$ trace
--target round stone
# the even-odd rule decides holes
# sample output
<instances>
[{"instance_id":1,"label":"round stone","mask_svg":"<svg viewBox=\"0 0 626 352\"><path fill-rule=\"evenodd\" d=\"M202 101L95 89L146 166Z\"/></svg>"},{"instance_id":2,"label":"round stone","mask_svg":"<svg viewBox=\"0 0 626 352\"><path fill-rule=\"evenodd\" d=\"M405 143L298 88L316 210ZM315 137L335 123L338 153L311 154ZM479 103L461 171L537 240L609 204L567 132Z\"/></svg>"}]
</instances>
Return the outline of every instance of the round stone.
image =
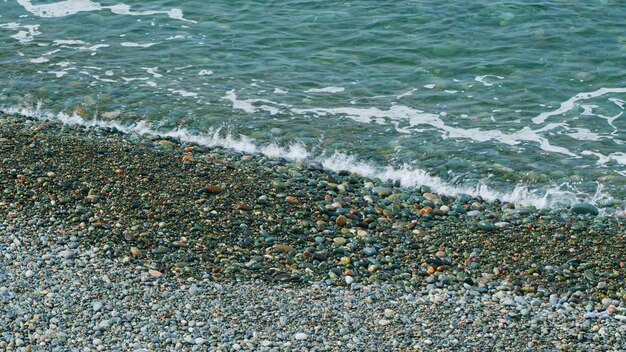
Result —
<instances>
[{"instance_id":1,"label":"round stone","mask_svg":"<svg viewBox=\"0 0 626 352\"><path fill-rule=\"evenodd\" d=\"M346 243L346 239L342 237L335 237L333 240L335 244L339 245L337 246L342 246Z\"/></svg>"}]
</instances>

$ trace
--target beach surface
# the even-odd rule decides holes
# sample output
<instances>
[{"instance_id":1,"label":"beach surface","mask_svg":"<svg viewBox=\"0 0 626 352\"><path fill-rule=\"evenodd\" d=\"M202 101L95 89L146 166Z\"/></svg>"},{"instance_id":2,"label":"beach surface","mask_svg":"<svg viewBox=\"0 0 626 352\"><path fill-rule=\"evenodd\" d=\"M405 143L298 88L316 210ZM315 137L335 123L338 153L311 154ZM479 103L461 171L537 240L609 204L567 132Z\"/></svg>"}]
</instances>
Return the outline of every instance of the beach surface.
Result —
<instances>
[{"instance_id":1,"label":"beach surface","mask_svg":"<svg viewBox=\"0 0 626 352\"><path fill-rule=\"evenodd\" d=\"M462 195L455 197L433 194L427 187L403 188L383 180L364 178L349 172L331 173L318 166L184 143L155 135L125 134L115 130L71 125L17 116L0 116L0 349L10 351L122 350L223 351L511 351L560 350L626 351L626 233L623 213L611 217L601 216L593 205L579 204L569 209L537 209Z\"/></svg>"}]
</instances>

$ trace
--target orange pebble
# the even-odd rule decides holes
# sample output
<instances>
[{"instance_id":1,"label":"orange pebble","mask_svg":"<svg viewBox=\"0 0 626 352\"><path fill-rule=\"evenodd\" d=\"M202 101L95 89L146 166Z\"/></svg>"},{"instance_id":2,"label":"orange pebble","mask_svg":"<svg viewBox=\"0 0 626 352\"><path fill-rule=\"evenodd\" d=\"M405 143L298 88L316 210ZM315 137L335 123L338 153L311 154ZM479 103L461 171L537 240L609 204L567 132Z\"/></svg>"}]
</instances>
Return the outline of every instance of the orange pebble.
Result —
<instances>
[{"instance_id":1,"label":"orange pebble","mask_svg":"<svg viewBox=\"0 0 626 352\"><path fill-rule=\"evenodd\" d=\"M194 150L190 147L185 147L184 150L184 152L189 153L193 151Z\"/></svg>"},{"instance_id":2,"label":"orange pebble","mask_svg":"<svg viewBox=\"0 0 626 352\"><path fill-rule=\"evenodd\" d=\"M429 266L428 269L428 273L432 275L435 271L435 268L433 266Z\"/></svg>"},{"instance_id":3,"label":"orange pebble","mask_svg":"<svg viewBox=\"0 0 626 352\"><path fill-rule=\"evenodd\" d=\"M194 160L192 156L186 155L182 157L183 161L192 161Z\"/></svg>"},{"instance_id":4,"label":"orange pebble","mask_svg":"<svg viewBox=\"0 0 626 352\"><path fill-rule=\"evenodd\" d=\"M425 207L423 207L419 212L420 215L423 215L431 213L432 209L431 207L427 206Z\"/></svg>"}]
</instances>

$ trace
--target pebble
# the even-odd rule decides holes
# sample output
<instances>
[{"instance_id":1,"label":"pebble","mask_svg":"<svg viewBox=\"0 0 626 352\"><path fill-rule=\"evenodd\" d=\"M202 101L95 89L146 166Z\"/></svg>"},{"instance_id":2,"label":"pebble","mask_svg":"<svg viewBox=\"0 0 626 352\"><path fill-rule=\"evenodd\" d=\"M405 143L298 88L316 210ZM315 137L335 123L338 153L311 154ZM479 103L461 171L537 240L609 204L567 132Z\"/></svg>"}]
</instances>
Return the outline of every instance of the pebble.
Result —
<instances>
[{"instance_id":1,"label":"pebble","mask_svg":"<svg viewBox=\"0 0 626 352\"><path fill-rule=\"evenodd\" d=\"M180 163L184 142L164 151L157 136L138 146L119 133L110 134L94 128L80 129L88 138L71 136L74 126L63 127L69 137L60 144L41 131L36 142L50 150L64 150L52 159L36 147L23 148L29 135L23 136L0 117L0 136L11 135L11 143L1 145L9 157L0 161L0 179L14 179L15 163L25 175L45 157L47 167L60 170L56 182L44 177L28 177L4 184L6 216L0 219L0 229L7 237L0 247L0 325L4 330L0 350L19 350L16 339L36 350L294 350L295 343L309 350L435 350L475 350L488 346L494 350L533 350L538 346L561 346L568 350L618 350L623 347L624 323L623 251L616 244L623 243L623 221L607 216L588 217L564 210L521 208L512 204L492 203L462 195L455 198L430 194L427 187L401 188L348 173L325 172L318 167L259 156L242 163L243 158L223 150L194 145L194 163ZM81 159L70 156L76 151L99 160L86 167L72 167ZM495 224L488 234L477 229L479 223ZM208 183L223 189L215 196L204 186ZM254 181L259 173L279 186ZM393 335L389 326L410 333ZM298 198L297 206L290 206L286 197ZM130 245L144 252L139 258ZM110 179L117 168L124 172Z\"/></svg>"},{"instance_id":2,"label":"pebble","mask_svg":"<svg viewBox=\"0 0 626 352\"><path fill-rule=\"evenodd\" d=\"M140 257L142 254L142 252L136 247L131 247L131 254L136 257Z\"/></svg>"},{"instance_id":3,"label":"pebble","mask_svg":"<svg viewBox=\"0 0 626 352\"><path fill-rule=\"evenodd\" d=\"M163 275L162 272L152 269L151 268L148 272L150 275L156 278L158 278L162 276Z\"/></svg>"},{"instance_id":4,"label":"pebble","mask_svg":"<svg viewBox=\"0 0 626 352\"><path fill-rule=\"evenodd\" d=\"M335 244L339 245L337 246L342 246L346 243L346 239L342 237L335 237L333 240Z\"/></svg>"},{"instance_id":5,"label":"pebble","mask_svg":"<svg viewBox=\"0 0 626 352\"><path fill-rule=\"evenodd\" d=\"M378 250L377 252L376 248L370 247L365 247L362 252L367 256L372 256L376 254L377 254Z\"/></svg>"},{"instance_id":6,"label":"pebble","mask_svg":"<svg viewBox=\"0 0 626 352\"><path fill-rule=\"evenodd\" d=\"M346 216L342 215L339 215L335 221L338 226L346 226L347 222L347 220Z\"/></svg>"},{"instance_id":7,"label":"pebble","mask_svg":"<svg viewBox=\"0 0 626 352\"><path fill-rule=\"evenodd\" d=\"M570 211L577 214L587 214L594 215L594 216L599 214L599 210L593 205L589 203L578 203L571 207Z\"/></svg>"},{"instance_id":8,"label":"pebble","mask_svg":"<svg viewBox=\"0 0 626 352\"><path fill-rule=\"evenodd\" d=\"M385 319L381 319L379 320L378 321L378 325L385 326L389 325L390 323L391 325L391 320Z\"/></svg>"},{"instance_id":9,"label":"pebble","mask_svg":"<svg viewBox=\"0 0 626 352\"><path fill-rule=\"evenodd\" d=\"M284 198L287 203L293 204L297 204L299 202L298 199L292 196L288 196Z\"/></svg>"},{"instance_id":10,"label":"pebble","mask_svg":"<svg viewBox=\"0 0 626 352\"><path fill-rule=\"evenodd\" d=\"M301 340L306 340L308 337L308 335L304 333L303 333L299 332L301 333L296 333L295 335L295 339L298 340L303 341Z\"/></svg>"},{"instance_id":11,"label":"pebble","mask_svg":"<svg viewBox=\"0 0 626 352\"><path fill-rule=\"evenodd\" d=\"M99 311L104 307L104 303L100 301L97 301L92 304L92 308L94 312L98 312Z\"/></svg>"}]
</instances>

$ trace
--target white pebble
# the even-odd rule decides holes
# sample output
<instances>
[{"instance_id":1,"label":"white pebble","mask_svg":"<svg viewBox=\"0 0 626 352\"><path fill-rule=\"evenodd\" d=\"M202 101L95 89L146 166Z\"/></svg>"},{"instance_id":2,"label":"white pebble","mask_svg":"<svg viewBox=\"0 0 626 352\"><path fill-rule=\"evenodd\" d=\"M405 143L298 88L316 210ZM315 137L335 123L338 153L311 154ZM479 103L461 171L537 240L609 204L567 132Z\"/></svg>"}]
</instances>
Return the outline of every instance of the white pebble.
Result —
<instances>
[{"instance_id":1,"label":"white pebble","mask_svg":"<svg viewBox=\"0 0 626 352\"><path fill-rule=\"evenodd\" d=\"M378 322L379 325L384 326L388 325L392 322L390 320L384 319L380 319Z\"/></svg>"},{"instance_id":2,"label":"white pebble","mask_svg":"<svg viewBox=\"0 0 626 352\"><path fill-rule=\"evenodd\" d=\"M298 340L306 340L308 337L308 335L304 333L296 333L295 335L295 339Z\"/></svg>"}]
</instances>

